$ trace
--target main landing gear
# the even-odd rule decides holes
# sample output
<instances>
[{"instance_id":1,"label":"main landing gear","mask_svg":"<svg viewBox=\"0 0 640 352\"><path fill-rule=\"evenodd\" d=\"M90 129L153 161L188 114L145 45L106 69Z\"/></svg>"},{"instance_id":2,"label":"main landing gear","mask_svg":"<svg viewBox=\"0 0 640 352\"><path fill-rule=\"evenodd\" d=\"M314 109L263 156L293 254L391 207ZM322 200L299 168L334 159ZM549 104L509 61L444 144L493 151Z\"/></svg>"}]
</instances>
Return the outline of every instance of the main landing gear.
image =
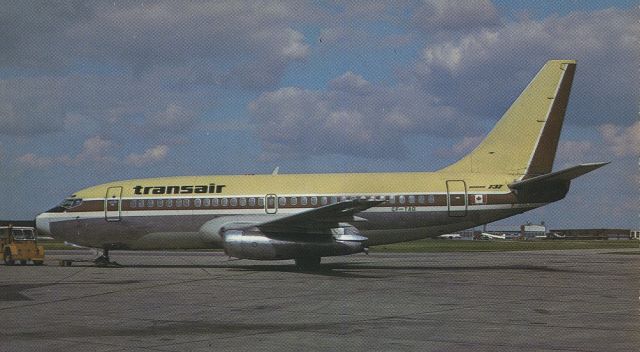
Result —
<instances>
[{"instance_id":1,"label":"main landing gear","mask_svg":"<svg viewBox=\"0 0 640 352\"><path fill-rule=\"evenodd\" d=\"M102 255L101 255L94 260L94 264L97 266L102 267L120 267L121 265L114 261L110 261L109 252L110 247L104 247L103 250Z\"/></svg>"},{"instance_id":2,"label":"main landing gear","mask_svg":"<svg viewBox=\"0 0 640 352\"><path fill-rule=\"evenodd\" d=\"M320 269L321 257L298 257L300 258L295 258L295 263L298 269L303 270L316 270Z\"/></svg>"}]
</instances>

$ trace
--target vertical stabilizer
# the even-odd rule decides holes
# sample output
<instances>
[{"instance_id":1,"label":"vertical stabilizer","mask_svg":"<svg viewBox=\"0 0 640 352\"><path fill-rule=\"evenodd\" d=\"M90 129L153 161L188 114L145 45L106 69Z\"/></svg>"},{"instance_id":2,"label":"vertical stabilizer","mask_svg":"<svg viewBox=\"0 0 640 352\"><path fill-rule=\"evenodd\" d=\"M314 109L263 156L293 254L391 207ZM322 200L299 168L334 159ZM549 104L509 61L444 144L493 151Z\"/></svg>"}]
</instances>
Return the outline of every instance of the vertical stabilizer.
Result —
<instances>
[{"instance_id":1,"label":"vertical stabilizer","mask_svg":"<svg viewBox=\"0 0 640 352\"><path fill-rule=\"evenodd\" d=\"M507 111L489 134L478 147L459 161L441 170L446 172L504 173L526 178L551 172L556 152L576 65L575 60L552 60L547 62Z\"/></svg>"}]
</instances>

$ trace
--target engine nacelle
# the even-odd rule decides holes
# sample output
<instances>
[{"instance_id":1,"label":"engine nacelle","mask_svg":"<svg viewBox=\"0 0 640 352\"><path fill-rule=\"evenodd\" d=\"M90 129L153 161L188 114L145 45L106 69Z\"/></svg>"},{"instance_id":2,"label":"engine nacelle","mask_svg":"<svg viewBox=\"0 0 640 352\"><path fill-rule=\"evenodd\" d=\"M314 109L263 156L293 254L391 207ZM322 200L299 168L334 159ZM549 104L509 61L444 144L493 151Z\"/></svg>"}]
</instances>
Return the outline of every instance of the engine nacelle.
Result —
<instances>
[{"instance_id":1,"label":"engine nacelle","mask_svg":"<svg viewBox=\"0 0 640 352\"><path fill-rule=\"evenodd\" d=\"M267 236L256 227L247 229L231 229L223 232L223 246L227 255L243 259L266 260L281 260L305 257L314 257L337 256L359 253L367 250L367 238L360 235L354 227L334 229L333 234L320 237L312 235L297 235Z\"/></svg>"}]
</instances>

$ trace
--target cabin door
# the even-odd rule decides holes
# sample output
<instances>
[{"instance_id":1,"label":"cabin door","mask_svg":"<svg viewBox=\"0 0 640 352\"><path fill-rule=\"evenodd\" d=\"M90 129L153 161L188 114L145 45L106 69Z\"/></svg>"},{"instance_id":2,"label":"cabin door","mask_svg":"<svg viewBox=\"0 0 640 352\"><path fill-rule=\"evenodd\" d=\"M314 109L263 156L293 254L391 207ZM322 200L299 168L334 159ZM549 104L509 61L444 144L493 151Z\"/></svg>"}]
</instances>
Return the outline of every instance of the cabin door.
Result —
<instances>
[{"instance_id":1,"label":"cabin door","mask_svg":"<svg viewBox=\"0 0 640 352\"><path fill-rule=\"evenodd\" d=\"M106 192L104 208L105 210L105 220L110 222L117 221L121 221L121 210L122 204L121 197L123 188L119 186L117 187L109 187Z\"/></svg>"},{"instance_id":2,"label":"cabin door","mask_svg":"<svg viewBox=\"0 0 640 352\"><path fill-rule=\"evenodd\" d=\"M265 197L265 212L268 214L276 214L278 209L278 200L276 195L274 194L267 194Z\"/></svg>"},{"instance_id":3,"label":"cabin door","mask_svg":"<svg viewBox=\"0 0 640 352\"><path fill-rule=\"evenodd\" d=\"M466 185L465 181L461 180L446 180L447 194L447 199L448 215L452 217L462 217L466 216L467 211L468 201Z\"/></svg>"}]
</instances>

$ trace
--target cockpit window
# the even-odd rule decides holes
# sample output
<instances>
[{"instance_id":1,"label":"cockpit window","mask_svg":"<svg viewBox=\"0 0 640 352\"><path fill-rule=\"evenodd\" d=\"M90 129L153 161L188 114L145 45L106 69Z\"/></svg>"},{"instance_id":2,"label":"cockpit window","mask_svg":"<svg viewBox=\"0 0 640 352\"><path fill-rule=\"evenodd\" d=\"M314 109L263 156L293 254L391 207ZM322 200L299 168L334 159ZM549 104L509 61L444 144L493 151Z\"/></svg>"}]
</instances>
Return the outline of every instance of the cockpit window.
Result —
<instances>
[{"instance_id":1,"label":"cockpit window","mask_svg":"<svg viewBox=\"0 0 640 352\"><path fill-rule=\"evenodd\" d=\"M68 198L63 201L60 206L66 209L70 209L78 206L82 204L82 199L72 198Z\"/></svg>"}]
</instances>

